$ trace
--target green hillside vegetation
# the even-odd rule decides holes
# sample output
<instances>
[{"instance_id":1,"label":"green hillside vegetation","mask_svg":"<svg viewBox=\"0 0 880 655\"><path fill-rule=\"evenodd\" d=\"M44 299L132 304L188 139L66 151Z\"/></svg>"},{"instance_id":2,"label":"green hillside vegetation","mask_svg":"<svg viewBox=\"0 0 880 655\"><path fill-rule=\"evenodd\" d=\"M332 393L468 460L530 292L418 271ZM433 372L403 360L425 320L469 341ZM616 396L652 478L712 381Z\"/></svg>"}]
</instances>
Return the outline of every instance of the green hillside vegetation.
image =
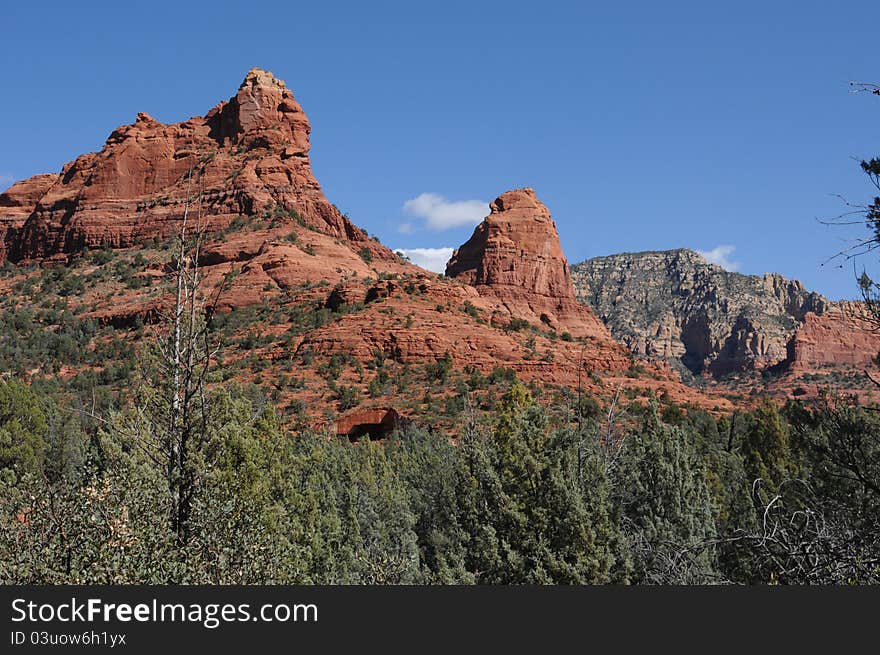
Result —
<instances>
[{"instance_id":1,"label":"green hillside vegetation","mask_svg":"<svg viewBox=\"0 0 880 655\"><path fill-rule=\"evenodd\" d=\"M470 419L458 440L413 426L382 442L355 442L308 431L292 434L282 429L271 404L244 388L220 387L208 393L206 414L193 441L192 511L183 541L168 514L172 498L165 470L136 435L155 430L157 417L132 405L115 410L105 421L93 421L57 402L51 394L7 378L0 385L0 583L342 583L365 584L446 583L553 583L878 583L880 571L880 415L862 409L832 405L810 408L792 403L781 412L768 400L756 411L718 420L697 410L675 411L655 403L635 421L611 422L597 418L553 422L524 386L514 380L491 419Z\"/></svg>"}]
</instances>

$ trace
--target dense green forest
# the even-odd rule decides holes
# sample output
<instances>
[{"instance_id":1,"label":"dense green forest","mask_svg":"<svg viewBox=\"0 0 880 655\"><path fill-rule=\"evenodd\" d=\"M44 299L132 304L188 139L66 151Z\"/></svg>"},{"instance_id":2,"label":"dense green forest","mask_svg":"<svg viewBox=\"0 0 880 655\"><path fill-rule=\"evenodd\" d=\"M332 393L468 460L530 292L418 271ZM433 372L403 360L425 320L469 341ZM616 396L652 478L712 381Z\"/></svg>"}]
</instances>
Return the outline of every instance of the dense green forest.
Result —
<instances>
[{"instance_id":1,"label":"dense green forest","mask_svg":"<svg viewBox=\"0 0 880 655\"><path fill-rule=\"evenodd\" d=\"M527 388L514 380L493 416L462 413L462 433L455 439L413 426L382 442L355 442L306 431L294 435L280 427L273 407L251 389L219 386L205 393L193 434L185 477L191 507L183 533L173 513L175 484L169 484L169 465L139 439L165 419L161 403L135 402L100 419L64 406L51 390L9 379L0 382L0 580L4 583L662 583L875 583L880 581L880 414L829 399L811 408L792 403L779 412L769 398L754 411L717 419L707 413L653 404L639 414L578 416L552 411L535 402ZM161 388L144 388L138 393L162 397Z\"/></svg>"}]
</instances>

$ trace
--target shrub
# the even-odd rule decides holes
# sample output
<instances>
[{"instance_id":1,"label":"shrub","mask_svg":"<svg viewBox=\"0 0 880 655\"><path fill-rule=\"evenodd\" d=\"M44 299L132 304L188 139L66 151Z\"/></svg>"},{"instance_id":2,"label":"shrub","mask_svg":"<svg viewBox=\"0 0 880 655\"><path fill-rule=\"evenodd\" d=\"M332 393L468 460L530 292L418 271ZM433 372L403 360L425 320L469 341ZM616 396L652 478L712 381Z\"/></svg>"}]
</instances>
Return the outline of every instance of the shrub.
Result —
<instances>
[{"instance_id":1,"label":"shrub","mask_svg":"<svg viewBox=\"0 0 880 655\"><path fill-rule=\"evenodd\" d=\"M360 395L356 387L347 385L338 386L336 393L340 410L346 410L355 407L360 403Z\"/></svg>"},{"instance_id":2,"label":"shrub","mask_svg":"<svg viewBox=\"0 0 880 655\"><path fill-rule=\"evenodd\" d=\"M434 362L426 365L426 373L429 380L443 382L447 380L452 368L452 358L449 352L446 352L443 357Z\"/></svg>"},{"instance_id":3,"label":"shrub","mask_svg":"<svg viewBox=\"0 0 880 655\"><path fill-rule=\"evenodd\" d=\"M358 254L365 263L369 264L373 262L373 255L369 248L365 247L360 250Z\"/></svg>"},{"instance_id":4,"label":"shrub","mask_svg":"<svg viewBox=\"0 0 880 655\"><path fill-rule=\"evenodd\" d=\"M462 307L462 311L468 315L474 318L479 318L479 311L475 305L469 301L466 301Z\"/></svg>"},{"instance_id":5,"label":"shrub","mask_svg":"<svg viewBox=\"0 0 880 655\"><path fill-rule=\"evenodd\" d=\"M503 382L513 382L516 378L516 373L512 368L500 367L500 366L493 369L488 378L488 382L491 384L497 384Z\"/></svg>"}]
</instances>

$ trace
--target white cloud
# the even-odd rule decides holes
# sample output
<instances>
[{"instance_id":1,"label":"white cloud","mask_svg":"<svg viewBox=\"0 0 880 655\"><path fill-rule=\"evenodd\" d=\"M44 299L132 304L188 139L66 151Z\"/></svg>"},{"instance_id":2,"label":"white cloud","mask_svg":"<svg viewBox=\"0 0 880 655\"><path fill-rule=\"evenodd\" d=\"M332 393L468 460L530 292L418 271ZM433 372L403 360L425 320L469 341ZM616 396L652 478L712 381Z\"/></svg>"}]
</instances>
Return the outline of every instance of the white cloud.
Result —
<instances>
[{"instance_id":1,"label":"white cloud","mask_svg":"<svg viewBox=\"0 0 880 655\"><path fill-rule=\"evenodd\" d=\"M708 251L700 250L696 252L713 264L715 264L729 271L737 271L740 266L740 262L731 260L731 256L737 248L732 245L720 245Z\"/></svg>"},{"instance_id":2,"label":"white cloud","mask_svg":"<svg viewBox=\"0 0 880 655\"><path fill-rule=\"evenodd\" d=\"M454 249L450 247L442 247L438 248L419 248L405 249L401 248L395 249L395 252L402 254L410 260L413 264L434 272L440 273L444 273L446 264L453 254Z\"/></svg>"},{"instance_id":3,"label":"white cloud","mask_svg":"<svg viewBox=\"0 0 880 655\"><path fill-rule=\"evenodd\" d=\"M414 226L410 223L401 223L398 227L398 232L402 234L412 234L414 231Z\"/></svg>"},{"instance_id":4,"label":"white cloud","mask_svg":"<svg viewBox=\"0 0 880 655\"><path fill-rule=\"evenodd\" d=\"M16 177L11 175L0 173L0 189L4 189L10 186L17 181Z\"/></svg>"},{"instance_id":5,"label":"white cloud","mask_svg":"<svg viewBox=\"0 0 880 655\"><path fill-rule=\"evenodd\" d=\"M427 227L434 230L443 230L468 225L476 225L487 215L488 211L486 202L479 200L450 201L443 196L435 193L422 193L417 197L405 202L403 206L403 211L412 216L423 219Z\"/></svg>"}]
</instances>

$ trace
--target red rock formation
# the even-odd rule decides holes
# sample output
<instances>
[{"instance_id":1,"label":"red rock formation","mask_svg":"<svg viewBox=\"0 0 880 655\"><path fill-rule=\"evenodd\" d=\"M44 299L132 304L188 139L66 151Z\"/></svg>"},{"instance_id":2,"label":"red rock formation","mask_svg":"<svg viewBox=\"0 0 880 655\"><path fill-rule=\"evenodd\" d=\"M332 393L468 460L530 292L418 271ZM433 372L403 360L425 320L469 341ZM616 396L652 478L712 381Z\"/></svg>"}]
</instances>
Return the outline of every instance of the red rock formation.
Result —
<instances>
[{"instance_id":1,"label":"red rock formation","mask_svg":"<svg viewBox=\"0 0 880 655\"><path fill-rule=\"evenodd\" d=\"M880 334L861 303L843 302L832 305L830 309L821 315L807 313L802 324L797 331L789 344L788 366L795 371L807 371L832 366L850 366L861 368L869 366L880 350Z\"/></svg>"},{"instance_id":2,"label":"red rock formation","mask_svg":"<svg viewBox=\"0 0 880 655\"><path fill-rule=\"evenodd\" d=\"M87 154L64 166L59 176L38 176L9 189L2 197L2 217L13 216L24 225L13 224L6 218L5 256L13 260L44 257L102 245L122 247L174 233L187 199L200 195L202 217L209 229L221 229L237 216L261 216L269 220L298 221L335 238L350 241L355 250L366 249L379 259L394 260L394 254L370 239L327 201L309 167L309 120L285 84L267 72L255 68L249 72L235 96L212 109L207 115L167 126L140 112L134 124L115 129L100 152Z\"/></svg>"},{"instance_id":3,"label":"red rock formation","mask_svg":"<svg viewBox=\"0 0 880 655\"><path fill-rule=\"evenodd\" d=\"M454 253L447 266L446 274L476 288L480 294L499 299L513 316L568 332L575 336L594 336L611 343L610 333L590 309L577 301L567 261L562 251L557 230L548 210L529 187L505 192L490 204L491 213L475 230L471 238Z\"/></svg>"},{"instance_id":4,"label":"red rock formation","mask_svg":"<svg viewBox=\"0 0 880 655\"><path fill-rule=\"evenodd\" d=\"M368 436L372 439L379 439L388 436L404 425L404 420L394 408L370 408L357 410L346 415L337 420L335 424L335 433L340 436L346 436L352 440L356 440L364 436Z\"/></svg>"},{"instance_id":5,"label":"red rock formation","mask_svg":"<svg viewBox=\"0 0 880 655\"><path fill-rule=\"evenodd\" d=\"M16 183L0 195L0 263L5 260L8 246L17 236L18 232L39 200L58 179L58 174L41 174Z\"/></svg>"},{"instance_id":6,"label":"red rock formation","mask_svg":"<svg viewBox=\"0 0 880 655\"><path fill-rule=\"evenodd\" d=\"M252 70L235 96L198 118L167 126L141 113L134 124L114 130L101 152L84 155L65 166L60 175L34 178L9 189L0 201L0 216L8 218L8 257L14 261L47 257L62 259L85 246L125 247L175 233L186 202L201 190L201 218L210 230L222 229L239 216L249 217L247 226L211 235L199 252L205 288L219 293L217 312L258 304L276 308L270 323L247 328L272 333L279 339L261 355L269 361L301 355L298 374L309 377L309 386L283 392L308 400L310 413L323 413L332 398L318 367L338 353L365 363L381 358L411 370L442 360L458 371L472 367L487 375L501 367L512 370L524 380L573 388L582 385L608 395L621 386L647 385L682 399L693 393L664 371L652 369L650 380L628 377L629 353L614 341L590 309L576 301L568 268L551 215L530 189L506 192L491 205L492 213L449 263L451 281L403 263L387 249L368 237L327 201L309 167L309 121L285 85L264 71ZM153 320L168 308L167 286L130 287L112 279L99 282L74 301L87 317L121 328ZM147 249L155 279L168 274L164 250ZM313 311L314 326L299 325L297 315L323 307L338 310L331 321ZM501 329L517 318L529 320L538 330ZM8 293L17 279L0 277L0 294ZM70 267L93 267L90 258L70 258ZM606 387L586 371L612 381ZM402 393L421 396L424 389L412 388ZM584 340L559 339L565 331ZM369 417L358 424L382 424ZM350 384L366 385L363 375ZM702 399L710 407L723 401Z\"/></svg>"}]
</instances>

